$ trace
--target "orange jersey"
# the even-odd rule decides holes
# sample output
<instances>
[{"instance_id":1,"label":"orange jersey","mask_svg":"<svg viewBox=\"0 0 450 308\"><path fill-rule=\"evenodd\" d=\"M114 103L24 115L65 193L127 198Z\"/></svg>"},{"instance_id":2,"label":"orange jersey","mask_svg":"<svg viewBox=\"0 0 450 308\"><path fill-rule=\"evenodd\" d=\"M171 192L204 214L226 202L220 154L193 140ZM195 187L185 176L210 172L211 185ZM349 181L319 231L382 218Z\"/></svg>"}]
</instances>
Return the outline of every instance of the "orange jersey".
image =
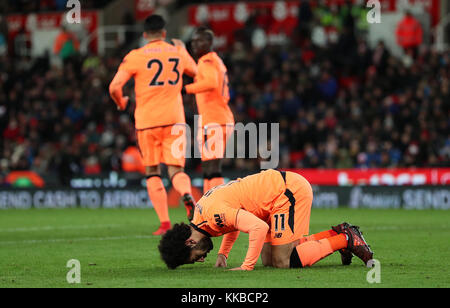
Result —
<instances>
[{"instance_id":1,"label":"orange jersey","mask_svg":"<svg viewBox=\"0 0 450 308\"><path fill-rule=\"evenodd\" d=\"M270 169L257 174L251 175L216 187L207 192L198 202L196 207L192 224L197 228L207 232L209 235L214 237L238 230L236 225L236 217L239 209L244 209L264 221L270 223L270 213L277 205L277 199L285 193L286 185L282 177L278 171Z\"/></svg>"},{"instance_id":2,"label":"orange jersey","mask_svg":"<svg viewBox=\"0 0 450 308\"><path fill-rule=\"evenodd\" d=\"M132 51L125 57L119 68L119 72L124 71L135 79L136 108L135 112L136 129L144 129L170 125L178 123L185 123L185 118L181 92L183 80L182 76L185 73L191 76L195 75L197 71L196 63L188 53L185 48L174 46L162 40L155 40L143 47Z\"/></svg>"},{"instance_id":3,"label":"orange jersey","mask_svg":"<svg viewBox=\"0 0 450 308\"><path fill-rule=\"evenodd\" d=\"M192 94L196 94L196 98L199 115L202 115L202 127L212 123L221 124L234 124L234 117L228 105L229 97L228 78L227 69L219 56L214 52L210 52L199 59L198 66L198 71L193 84L186 85L186 92Z\"/></svg>"},{"instance_id":4,"label":"orange jersey","mask_svg":"<svg viewBox=\"0 0 450 308\"><path fill-rule=\"evenodd\" d=\"M293 243L309 233L309 226L310 214L313 196L311 185L301 175L290 172L282 172L274 170L268 170L211 189L198 201L191 226L198 231L206 235L214 237L224 235L221 246L218 253L227 257L235 240L241 231L249 234L249 245L245 260L241 267L245 270L253 270L263 247L264 242L268 242L272 245L282 245Z\"/></svg>"}]
</instances>

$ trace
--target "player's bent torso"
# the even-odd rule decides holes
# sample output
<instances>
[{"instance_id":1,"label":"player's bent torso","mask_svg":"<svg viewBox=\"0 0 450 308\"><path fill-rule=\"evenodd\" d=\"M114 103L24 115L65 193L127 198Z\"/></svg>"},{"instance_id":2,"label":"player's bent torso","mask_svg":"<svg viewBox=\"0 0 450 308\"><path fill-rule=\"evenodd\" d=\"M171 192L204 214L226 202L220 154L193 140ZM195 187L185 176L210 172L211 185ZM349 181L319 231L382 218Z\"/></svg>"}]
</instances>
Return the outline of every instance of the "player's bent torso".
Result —
<instances>
[{"instance_id":1,"label":"player's bent torso","mask_svg":"<svg viewBox=\"0 0 450 308\"><path fill-rule=\"evenodd\" d=\"M236 180L214 188L209 191L198 201L193 220L192 225L197 228L207 232L210 236L219 236L229 232L236 231L236 217L239 210L243 209L253 214L266 222L270 223L269 215L273 209L277 204L276 200L285 193L286 187L283 179L280 173L275 170L267 170L260 173Z\"/></svg>"}]
</instances>

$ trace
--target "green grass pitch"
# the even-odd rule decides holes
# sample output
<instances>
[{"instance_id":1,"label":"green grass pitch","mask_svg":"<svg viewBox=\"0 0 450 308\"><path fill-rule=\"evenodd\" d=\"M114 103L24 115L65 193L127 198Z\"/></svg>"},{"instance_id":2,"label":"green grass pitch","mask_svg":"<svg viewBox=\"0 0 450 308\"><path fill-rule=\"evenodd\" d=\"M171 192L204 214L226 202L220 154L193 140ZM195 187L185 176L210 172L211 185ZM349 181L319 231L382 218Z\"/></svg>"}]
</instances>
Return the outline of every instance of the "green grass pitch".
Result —
<instances>
[{"instance_id":1,"label":"green grass pitch","mask_svg":"<svg viewBox=\"0 0 450 308\"><path fill-rule=\"evenodd\" d=\"M157 247L160 237L150 235L159 226L154 210L121 209L111 210L66 209L61 210L9 210L0 212L0 287L93 287L196 288L292 288L315 287L446 287L450 287L450 211L366 210L336 209L331 210L313 209L310 227L312 234L327 229L332 225L346 221L359 225L375 254L374 258L380 261L380 283L369 284L366 279L369 269L356 257L350 266L341 266L339 253L335 253L310 268L302 269L276 269L263 267L260 260L253 272L236 272L214 268L215 258L221 238L214 238L215 249L209 254L206 262L183 266L169 271L160 259ZM247 248L248 234L241 234L230 255L228 262L230 268L239 266L243 261ZM66 277L69 270L66 266L69 259L78 259L81 264L81 284L67 284ZM185 221L183 208L169 210L173 222Z\"/></svg>"}]
</instances>

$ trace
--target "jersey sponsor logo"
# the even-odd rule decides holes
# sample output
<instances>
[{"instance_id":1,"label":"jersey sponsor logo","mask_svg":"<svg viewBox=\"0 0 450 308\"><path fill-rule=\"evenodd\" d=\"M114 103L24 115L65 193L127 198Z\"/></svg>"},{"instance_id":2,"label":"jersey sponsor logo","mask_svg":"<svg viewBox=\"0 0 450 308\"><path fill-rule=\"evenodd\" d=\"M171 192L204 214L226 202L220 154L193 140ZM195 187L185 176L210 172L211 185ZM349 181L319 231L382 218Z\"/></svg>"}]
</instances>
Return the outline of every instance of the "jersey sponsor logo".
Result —
<instances>
[{"instance_id":1,"label":"jersey sponsor logo","mask_svg":"<svg viewBox=\"0 0 450 308\"><path fill-rule=\"evenodd\" d=\"M274 238L276 238L277 239L282 237L283 233L281 232L277 233L275 233Z\"/></svg>"},{"instance_id":2,"label":"jersey sponsor logo","mask_svg":"<svg viewBox=\"0 0 450 308\"><path fill-rule=\"evenodd\" d=\"M215 214L214 216L217 226L222 227L220 228L224 227L224 214Z\"/></svg>"}]
</instances>

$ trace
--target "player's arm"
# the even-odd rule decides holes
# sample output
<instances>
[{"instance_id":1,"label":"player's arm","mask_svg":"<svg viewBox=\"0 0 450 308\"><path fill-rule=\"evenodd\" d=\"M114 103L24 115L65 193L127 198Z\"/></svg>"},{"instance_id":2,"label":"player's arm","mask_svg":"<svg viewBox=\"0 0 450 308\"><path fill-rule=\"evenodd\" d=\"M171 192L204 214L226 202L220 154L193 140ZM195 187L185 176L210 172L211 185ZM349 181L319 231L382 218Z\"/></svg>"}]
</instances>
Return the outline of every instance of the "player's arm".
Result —
<instances>
[{"instance_id":1,"label":"player's arm","mask_svg":"<svg viewBox=\"0 0 450 308\"><path fill-rule=\"evenodd\" d=\"M193 78L197 75L198 70L196 62L194 60L188 52L184 43L180 40L176 39L172 39L173 42L176 47L178 47L179 51L181 54L184 60L185 64L185 68L183 73Z\"/></svg>"},{"instance_id":2,"label":"player's arm","mask_svg":"<svg viewBox=\"0 0 450 308\"><path fill-rule=\"evenodd\" d=\"M196 82L189 84L185 86L186 92L189 94L195 94L213 90L219 87L219 80L217 72L214 66L210 63L205 61L205 62L201 63L198 68L201 73L197 78Z\"/></svg>"},{"instance_id":3,"label":"player's arm","mask_svg":"<svg viewBox=\"0 0 450 308\"><path fill-rule=\"evenodd\" d=\"M238 230L249 234L249 244L247 253L244 261L241 267L232 270L253 270L254 266L256 263L259 257L263 247L267 232L270 230L268 224L251 213L241 209L237 215L236 222L236 226Z\"/></svg>"},{"instance_id":4,"label":"player's arm","mask_svg":"<svg viewBox=\"0 0 450 308\"><path fill-rule=\"evenodd\" d=\"M240 233L239 231L234 231L236 232L231 232L224 235L222 241L220 248L218 252L218 255L216 263L216 267L225 267L227 266L226 261L231 250L234 244Z\"/></svg>"},{"instance_id":5,"label":"player's arm","mask_svg":"<svg viewBox=\"0 0 450 308\"><path fill-rule=\"evenodd\" d=\"M125 110L127 106L129 99L129 97L123 97L123 88L124 86L129 80L132 76L131 74L124 70L119 70L112 81L109 87L109 89L110 95L112 99L116 104L117 105L119 110Z\"/></svg>"}]
</instances>

